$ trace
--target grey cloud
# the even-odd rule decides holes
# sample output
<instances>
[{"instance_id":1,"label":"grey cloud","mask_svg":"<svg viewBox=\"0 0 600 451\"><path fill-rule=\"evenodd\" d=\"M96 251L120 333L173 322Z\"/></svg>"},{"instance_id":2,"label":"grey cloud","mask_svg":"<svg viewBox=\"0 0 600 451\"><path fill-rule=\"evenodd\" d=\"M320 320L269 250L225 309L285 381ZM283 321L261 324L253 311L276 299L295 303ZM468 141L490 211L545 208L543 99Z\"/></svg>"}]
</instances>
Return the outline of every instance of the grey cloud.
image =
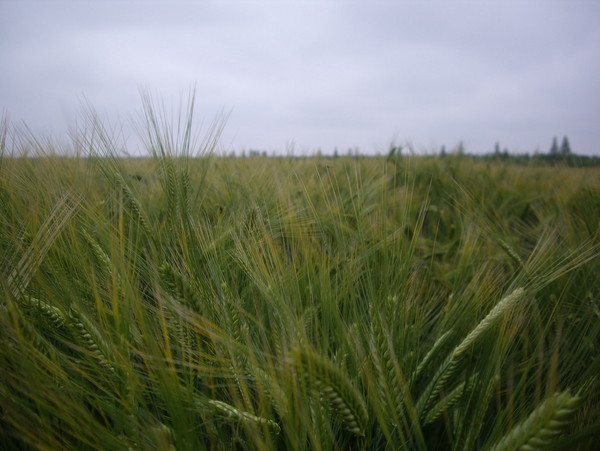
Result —
<instances>
[{"instance_id":1,"label":"grey cloud","mask_svg":"<svg viewBox=\"0 0 600 451\"><path fill-rule=\"evenodd\" d=\"M600 39L596 24L600 18L600 5L596 2L416 2L202 2L51 2L23 3L10 0L0 3L0 59L10 62L0 74L0 108L36 127L59 129L75 117L83 95L108 116L138 111L141 86L175 101L195 83L200 116L207 121L220 111L232 111L223 136L224 147L282 149L293 139L301 148L361 147L364 151L383 150L392 138L409 139L423 147L467 141L473 151L490 151L496 139L508 144L510 149L529 151L540 145L543 151L554 134L569 134L574 150L588 153L597 152L600 97L595 85L600 73Z\"/></svg>"}]
</instances>

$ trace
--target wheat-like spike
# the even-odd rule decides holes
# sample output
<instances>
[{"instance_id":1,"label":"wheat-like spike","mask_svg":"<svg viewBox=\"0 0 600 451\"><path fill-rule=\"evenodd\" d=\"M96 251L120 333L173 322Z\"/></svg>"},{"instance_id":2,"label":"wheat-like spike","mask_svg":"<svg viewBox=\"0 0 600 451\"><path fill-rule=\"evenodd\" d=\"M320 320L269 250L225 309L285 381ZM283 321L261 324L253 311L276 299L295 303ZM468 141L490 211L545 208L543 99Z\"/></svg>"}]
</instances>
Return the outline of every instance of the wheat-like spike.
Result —
<instances>
[{"instance_id":1,"label":"wheat-like spike","mask_svg":"<svg viewBox=\"0 0 600 451\"><path fill-rule=\"evenodd\" d=\"M249 367L250 376L259 384L273 404L275 410L280 417L285 417L288 412L288 399L278 380L258 366L250 362Z\"/></svg>"},{"instance_id":2,"label":"wheat-like spike","mask_svg":"<svg viewBox=\"0 0 600 451\"><path fill-rule=\"evenodd\" d=\"M387 335L382 319L379 315L375 315L372 322L373 330L373 335L375 339L375 344L377 348L379 356L381 357L386 370L387 370L393 385L397 386L397 380L395 380L395 375L393 371L394 363L392 360L393 356L393 350L390 350L388 343Z\"/></svg>"},{"instance_id":3,"label":"wheat-like spike","mask_svg":"<svg viewBox=\"0 0 600 451\"><path fill-rule=\"evenodd\" d=\"M400 388L400 386L395 369L395 356L393 351L388 344L381 317L376 315L373 322L373 334L378 352L372 354L372 360L377 369L379 368L378 388L380 393L391 392L394 403L393 407L397 417L405 421L404 403Z\"/></svg>"},{"instance_id":4,"label":"wheat-like spike","mask_svg":"<svg viewBox=\"0 0 600 451\"><path fill-rule=\"evenodd\" d=\"M382 369L378 370L380 390L392 394L385 397L387 406L394 413L393 417L397 419L403 424L396 424L398 432L404 440L415 440L420 447L425 447L425 440L419 422L419 417L409 385L404 376L393 345L389 330L382 315L374 315L372 324L377 352L373 353L373 363Z\"/></svg>"},{"instance_id":5,"label":"wheat-like spike","mask_svg":"<svg viewBox=\"0 0 600 451\"><path fill-rule=\"evenodd\" d=\"M424 418L424 425L429 424L433 422L439 418L442 414L455 404L462 396L468 388L466 381L463 381L449 393L441 399L433 406L428 411Z\"/></svg>"},{"instance_id":6,"label":"wheat-like spike","mask_svg":"<svg viewBox=\"0 0 600 451\"><path fill-rule=\"evenodd\" d=\"M105 271L108 276L112 276L114 272L113 269L113 265L108 255L100 245L87 231L88 230L83 229L82 232L85 239L88 243L91 248L94 255L101 265L103 270ZM120 284L120 276L121 275L117 274L117 280Z\"/></svg>"},{"instance_id":7,"label":"wheat-like spike","mask_svg":"<svg viewBox=\"0 0 600 451\"><path fill-rule=\"evenodd\" d=\"M298 374L303 377L307 377L321 397L341 416L345 428L356 435L363 436L368 422L368 414L366 404L361 394L353 385L347 376L328 359L308 349L295 348L292 352L292 361L296 367Z\"/></svg>"},{"instance_id":8,"label":"wheat-like spike","mask_svg":"<svg viewBox=\"0 0 600 451\"><path fill-rule=\"evenodd\" d=\"M248 375L248 355L244 352L240 352L240 348L236 346L235 348L227 347L230 358L230 364L231 372L238 388L238 391L242 398L244 405L250 406L252 403L247 383L245 381ZM236 344L249 343L248 330L247 325L239 313L238 309L233 306L231 302L226 302L222 307L227 325L228 333L233 339Z\"/></svg>"},{"instance_id":9,"label":"wheat-like spike","mask_svg":"<svg viewBox=\"0 0 600 451\"><path fill-rule=\"evenodd\" d=\"M306 402L307 402L310 421L310 438L312 446L315 450L328 450L334 448L335 436L331 422L331 418L332 412L330 407L322 402L318 397L314 397L308 396Z\"/></svg>"},{"instance_id":10,"label":"wheat-like spike","mask_svg":"<svg viewBox=\"0 0 600 451\"><path fill-rule=\"evenodd\" d=\"M144 213L138 201L134 195L130 188L120 176L118 176L117 180L122 190L126 203L131 209L135 217L138 221L142 227L144 231L148 237L152 236L149 226Z\"/></svg>"},{"instance_id":11,"label":"wheat-like spike","mask_svg":"<svg viewBox=\"0 0 600 451\"><path fill-rule=\"evenodd\" d=\"M237 347L229 350L231 363L230 365L232 374L237 386L238 391L245 406L253 406L251 392L254 387L249 386L248 381L252 381L253 379L252 375L248 372L249 367L249 363L248 355L244 352L240 352L240 348Z\"/></svg>"},{"instance_id":12,"label":"wheat-like spike","mask_svg":"<svg viewBox=\"0 0 600 451\"><path fill-rule=\"evenodd\" d=\"M517 302L521 300L525 293L524 288L517 288L510 294L504 297L467 336L460 344L456 346L444 363L440 367L436 374L422 394L417 404L417 408L422 418L429 409L433 400L440 392L453 374L457 367L460 359L464 354L477 340L481 336L496 323L496 321L512 308Z\"/></svg>"},{"instance_id":13,"label":"wheat-like spike","mask_svg":"<svg viewBox=\"0 0 600 451\"><path fill-rule=\"evenodd\" d=\"M139 409L139 405L136 392L136 383L138 382L134 372L129 369L125 369L122 373L124 377L121 390L123 394L122 400L123 398L122 406L125 413L126 420L124 426L125 430L130 431L130 436L135 436L136 424L137 426L139 415L138 416Z\"/></svg>"},{"instance_id":14,"label":"wheat-like spike","mask_svg":"<svg viewBox=\"0 0 600 451\"><path fill-rule=\"evenodd\" d=\"M171 156L167 156L162 159L163 167L163 176L165 179L167 186L167 193L168 205L172 219L179 218L179 202L177 194L177 172L175 169L173 158Z\"/></svg>"},{"instance_id":15,"label":"wheat-like spike","mask_svg":"<svg viewBox=\"0 0 600 451\"><path fill-rule=\"evenodd\" d=\"M112 274L112 264L108 255L104 250L89 233L87 230L83 229L82 232L83 236L90 246L94 255L102 265L107 273Z\"/></svg>"},{"instance_id":16,"label":"wheat-like spike","mask_svg":"<svg viewBox=\"0 0 600 451\"><path fill-rule=\"evenodd\" d=\"M31 296L26 295L21 298L23 304L31 308L35 308L58 329L64 329L66 322L66 316L63 311L59 308L51 305L45 302Z\"/></svg>"},{"instance_id":17,"label":"wheat-like spike","mask_svg":"<svg viewBox=\"0 0 600 451\"><path fill-rule=\"evenodd\" d=\"M557 393L550 398L544 401L530 414L528 418L516 426L495 445L491 449L491 451L542 449L549 446L552 442L560 433L567 424L574 418L574 414L582 399L578 395L573 396L567 391L561 393Z\"/></svg>"},{"instance_id":18,"label":"wheat-like spike","mask_svg":"<svg viewBox=\"0 0 600 451\"><path fill-rule=\"evenodd\" d=\"M231 405L219 400L208 400L208 404L213 407L215 411L219 413L226 418L239 422L269 426L277 435L281 430L277 422L270 419L260 417L250 413L242 411Z\"/></svg>"},{"instance_id":19,"label":"wheat-like spike","mask_svg":"<svg viewBox=\"0 0 600 451\"><path fill-rule=\"evenodd\" d=\"M222 311L226 320L226 325L230 336L239 343L242 343L247 333L247 325L240 314L239 309L234 303L233 301L226 301L222 306Z\"/></svg>"},{"instance_id":20,"label":"wheat-like spike","mask_svg":"<svg viewBox=\"0 0 600 451\"><path fill-rule=\"evenodd\" d=\"M22 330L23 334L35 347L38 350L45 356L51 360L55 361L57 357L56 348L48 343L45 338L34 326L28 319L23 316L23 312L19 311L18 314L17 320L19 328Z\"/></svg>"},{"instance_id":21,"label":"wheat-like spike","mask_svg":"<svg viewBox=\"0 0 600 451\"><path fill-rule=\"evenodd\" d=\"M187 216L191 210L191 184L189 170L187 167L181 172L182 199L181 197L182 207L182 213Z\"/></svg>"},{"instance_id":22,"label":"wheat-like spike","mask_svg":"<svg viewBox=\"0 0 600 451\"><path fill-rule=\"evenodd\" d=\"M524 266L523 260L521 258L516 252L513 247L508 244L504 239L500 239L499 241L499 245L519 267L523 268Z\"/></svg>"},{"instance_id":23,"label":"wheat-like spike","mask_svg":"<svg viewBox=\"0 0 600 451\"><path fill-rule=\"evenodd\" d=\"M10 289L15 298L19 298L25 291L34 273L45 257L50 248L69 221L73 217L80 202L80 198L73 199L69 192L61 198L53 208L50 214L37 232L36 237L16 264L7 281Z\"/></svg>"},{"instance_id":24,"label":"wheat-like spike","mask_svg":"<svg viewBox=\"0 0 600 451\"><path fill-rule=\"evenodd\" d=\"M245 406L251 406L252 402L247 383L245 381L247 374L245 370L246 363L246 359L243 357L240 358L239 353L234 350L230 350L230 356L231 362L229 366L231 374L236 384L238 391Z\"/></svg>"},{"instance_id":25,"label":"wheat-like spike","mask_svg":"<svg viewBox=\"0 0 600 451\"><path fill-rule=\"evenodd\" d=\"M399 438L396 438L394 432L397 431L403 435L403 431L399 428L402 421L397 415L397 404L393 399L389 385L387 372L383 370L383 365L373 346L371 358L371 363L372 373L375 377L374 388L374 393L366 398L378 408L375 413L380 426L389 443L393 443L398 442ZM402 437L401 441L405 441Z\"/></svg>"},{"instance_id":26,"label":"wheat-like spike","mask_svg":"<svg viewBox=\"0 0 600 451\"><path fill-rule=\"evenodd\" d=\"M452 354L452 359L457 359L461 357L472 344L502 316L514 306L519 301L523 298L525 291L523 288L517 288L510 294L502 299L454 350Z\"/></svg>"},{"instance_id":27,"label":"wheat-like spike","mask_svg":"<svg viewBox=\"0 0 600 451\"><path fill-rule=\"evenodd\" d=\"M249 343L248 330L247 325L239 313L239 309L229 300L220 302L215 306L218 311L217 316L222 318L223 325L226 332L231 339L222 345L223 353L229 357L229 367L232 377L236 384L244 406L251 406L252 402L247 382L248 377L248 356L242 343Z\"/></svg>"},{"instance_id":28,"label":"wheat-like spike","mask_svg":"<svg viewBox=\"0 0 600 451\"><path fill-rule=\"evenodd\" d=\"M423 370L429 363L440 347L444 345L449 337L450 337L453 331L454 330L450 329L439 337L428 352L421 361L414 372L412 380L417 381Z\"/></svg>"},{"instance_id":29,"label":"wheat-like spike","mask_svg":"<svg viewBox=\"0 0 600 451\"><path fill-rule=\"evenodd\" d=\"M187 306L191 308L196 312L200 312L202 304L198 297L197 292L187 278L178 272L169 264L165 262L159 267L159 273L161 278L173 296L183 301Z\"/></svg>"},{"instance_id":30,"label":"wheat-like spike","mask_svg":"<svg viewBox=\"0 0 600 451\"><path fill-rule=\"evenodd\" d=\"M161 278L169 290L177 297L181 298L183 296L177 283L177 279L175 275L175 272L171 265L165 262L159 268L159 273Z\"/></svg>"},{"instance_id":31,"label":"wheat-like spike","mask_svg":"<svg viewBox=\"0 0 600 451\"><path fill-rule=\"evenodd\" d=\"M109 353L109 347L103 339L98 331L89 319L82 313L71 308L69 314L70 320L70 324L75 333L76 337L84 348L89 351L92 356L97 360L100 365L114 373L115 373L115 368L109 361L108 357Z\"/></svg>"},{"instance_id":32,"label":"wheat-like spike","mask_svg":"<svg viewBox=\"0 0 600 451\"><path fill-rule=\"evenodd\" d=\"M186 362L190 362L194 361L196 352L198 351L198 347L195 335L181 318L181 313L171 308L167 308L165 311L165 315L168 320L167 322L167 326L174 342L179 344L179 348L181 349L183 354L182 357Z\"/></svg>"},{"instance_id":33,"label":"wheat-like spike","mask_svg":"<svg viewBox=\"0 0 600 451\"><path fill-rule=\"evenodd\" d=\"M449 358L442 364L429 383L417 401L417 410L419 413L421 419L424 419L430 409L432 404L437 396L443 389L446 383L454 373L457 367L457 360Z\"/></svg>"}]
</instances>

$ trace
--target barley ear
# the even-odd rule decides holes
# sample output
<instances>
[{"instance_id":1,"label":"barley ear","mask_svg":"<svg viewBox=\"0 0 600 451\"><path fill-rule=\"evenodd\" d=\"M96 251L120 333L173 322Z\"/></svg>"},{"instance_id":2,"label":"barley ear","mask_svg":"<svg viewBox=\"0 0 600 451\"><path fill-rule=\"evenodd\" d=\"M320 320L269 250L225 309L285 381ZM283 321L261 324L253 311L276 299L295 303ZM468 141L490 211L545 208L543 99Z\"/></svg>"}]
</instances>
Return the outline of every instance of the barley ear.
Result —
<instances>
[{"instance_id":1,"label":"barley ear","mask_svg":"<svg viewBox=\"0 0 600 451\"><path fill-rule=\"evenodd\" d=\"M144 211L141 205L130 188L120 176L117 176L116 180L122 190L125 201L125 205L129 207L133 215L137 220L148 237L152 236Z\"/></svg>"},{"instance_id":2,"label":"barley ear","mask_svg":"<svg viewBox=\"0 0 600 451\"><path fill-rule=\"evenodd\" d=\"M569 423L574 417L574 413L582 400L578 395L573 396L567 391L561 393L557 393L549 399L543 402L530 414L528 418L516 426L495 445L491 449L491 451L543 449L549 446L552 442Z\"/></svg>"},{"instance_id":3,"label":"barley ear","mask_svg":"<svg viewBox=\"0 0 600 451\"><path fill-rule=\"evenodd\" d=\"M361 394L354 386L348 377L327 358L307 349L295 348L292 352L292 361L299 376L307 379L314 389L320 396L321 400L327 402L333 410L339 414L346 429L356 435L363 436L368 422L368 414L366 404Z\"/></svg>"},{"instance_id":4,"label":"barley ear","mask_svg":"<svg viewBox=\"0 0 600 451\"><path fill-rule=\"evenodd\" d=\"M26 295L21 298L21 302L28 307L36 309L38 312L58 329L65 329L66 317L63 311L59 308L51 305L45 302L35 298L31 296Z\"/></svg>"},{"instance_id":5,"label":"barley ear","mask_svg":"<svg viewBox=\"0 0 600 451\"><path fill-rule=\"evenodd\" d=\"M466 381L463 381L449 393L441 399L433 406L429 410L427 414L424 419L424 424L426 425L431 423L438 419L438 418L458 401L469 387L466 386Z\"/></svg>"},{"instance_id":6,"label":"barley ear","mask_svg":"<svg viewBox=\"0 0 600 451\"><path fill-rule=\"evenodd\" d=\"M265 371L257 365L249 362L251 376L254 378L258 386L266 393L277 413L281 417L285 417L288 413L288 399L278 379Z\"/></svg>"},{"instance_id":7,"label":"barley ear","mask_svg":"<svg viewBox=\"0 0 600 451\"><path fill-rule=\"evenodd\" d=\"M181 273L177 271L170 264L165 262L159 268L160 277L169 291L171 295L175 296L178 300L183 301L186 306L192 309L196 312L201 312L202 304L196 289L190 279Z\"/></svg>"},{"instance_id":8,"label":"barley ear","mask_svg":"<svg viewBox=\"0 0 600 451\"><path fill-rule=\"evenodd\" d=\"M468 335L454 350L452 356L453 359L457 359L462 356L477 339L486 331L495 324L495 322L514 306L519 301L523 298L525 291L523 288L517 288L510 294L502 299Z\"/></svg>"},{"instance_id":9,"label":"barley ear","mask_svg":"<svg viewBox=\"0 0 600 451\"><path fill-rule=\"evenodd\" d=\"M19 260L14 266L13 270L8 277L8 285L11 290L13 295L18 298L24 293L35 272L58 237L70 220L75 215L81 199L68 193L61 198L53 208L50 214L38 231L35 239Z\"/></svg>"},{"instance_id":10,"label":"barley ear","mask_svg":"<svg viewBox=\"0 0 600 451\"><path fill-rule=\"evenodd\" d=\"M102 337L99 331L83 313L76 311L73 307L69 312L70 324L76 338L79 342L93 357L101 366L109 370L110 372L115 373L115 369L109 360L109 347Z\"/></svg>"},{"instance_id":11,"label":"barley ear","mask_svg":"<svg viewBox=\"0 0 600 451\"><path fill-rule=\"evenodd\" d=\"M474 444L480 432L485 420L485 415L489 408L492 397L499 384L500 380L499 374L495 374L486 387L484 396L482 397L473 413L462 417L459 424L459 429L466 429L466 437L460 440L462 443L462 450L470 450L474 448ZM468 427L464 428L464 424L468 424Z\"/></svg>"},{"instance_id":12,"label":"barley ear","mask_svg":"<svg viewBox=\"0 0 600 451\"><path fill-rule=\"evenodd\" d=\"M431 361L434 356L441 347L445 344L447 340L451 335L454 330L450 329L447 331L438 338L431 348L424 357L419 363L412 377L413 381L418 380L423 371Z\"/></svg>"},{"instance_id":13,"label":"barley ear","mask_svg":"<svg viewBox=\"0 0 600 451\"><path fill-rule=\"evenodd\" d=\"M113 264L111 261L109 256L99 243L91 236L87 230L83 229L82 233L86 241L90 247L96 259L100 265L102 270L107 276L111 278L114 276L117 284L121 286L122 282L119 274L113 270Z\"/></svg>"},{"instance_id":14,"label":"barley ear","mask_svg":"<svg viewBox=\"0 0 600 451\"><path fill-rule=\"evenodd\" d=\"M279 434L281 430L279 425L275 421L261 417L255 415L244 411L242 411L231 405L218 400L208 400L208 405L212 407L215 412L225 419L229 421L258 425L265 425L270 427L275 434Z\"/></svg>"},{"instance_id":15,"label":"barley ear","mask_svg":"<svg viewBox=\"0 0 600 451\"><path fill-rule=\"evenodd\" d=\"M421 419L425 419L429 414L432 404L435 399L441 392L444 388L446 384L456 370L457 366L457 361L449 357L440 367L435 374L419 398L416 407Z\"/></svg>"},{"instance_id":16,"label":"barley ear","mask_svg":"<svg viewBox=\"0 0 600 451\"><path fill-rule=\"evenodd\" d=\"M393 425L393 427L400 436L400 440L404 441L413 436L419 445L425 447L425 440L419 422L419 417L410 388L410 384L406 382L397 356L394 347L392 338L383 316L376 313L373 317L372 328L372 350L371 361L375 371L378 394L387 410L386 422Z\"/></svg>"},{"instance_id":17,"label":"barley ear","mask_svg":"<svg viewBox=\"0 0 600 451\"><path fill-rule=\"evenodd\" d=\"M456 346L444 363L440 367L437 372L420 397L417 404L417 408L422 418L426 418L429 413L429 409L435 397L439 394L455 371L461 358L472 345L505 314L513 308L515 304L523 298L525 291L523 288L517 288L510 294L504 297L468 335L460 344Z\"/></svg>"},{"instance_id":18,"label":"barley ear","mask_svg":"<svg viewBox=\"0 0 600 451\"><path fill-rule=\"evenodd\" d=\"M498 242L500 246L507 254L518 266L520 268L524 268L524 263L520 256L519 256L515 250L509 243L502 239L501 238Z\"/></svg>"}]
</instances>

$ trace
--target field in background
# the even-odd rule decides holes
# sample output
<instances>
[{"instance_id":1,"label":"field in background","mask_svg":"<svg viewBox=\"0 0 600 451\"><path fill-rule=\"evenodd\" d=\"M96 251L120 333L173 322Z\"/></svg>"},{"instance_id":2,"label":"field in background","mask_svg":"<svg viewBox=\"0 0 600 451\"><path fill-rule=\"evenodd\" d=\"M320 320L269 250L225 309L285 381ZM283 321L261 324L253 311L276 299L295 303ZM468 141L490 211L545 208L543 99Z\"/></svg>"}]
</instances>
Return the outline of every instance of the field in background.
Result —
<instances>
[{"instance_id":1,"label":"field in background","mask_svg":"<svg viewBox=\"0 0 600 451\"><path fill-rule=\"evenodd\" d=\"M599 278L600 169L525 167L474 160L467 157L277 158L175 157L157 133L154 159L119 159L107 151L90 158L0 158L0 448L5 449L356 449L516 449L520 446L590 449L600 430L600 297Z\"/></svg>"}]
</instances>

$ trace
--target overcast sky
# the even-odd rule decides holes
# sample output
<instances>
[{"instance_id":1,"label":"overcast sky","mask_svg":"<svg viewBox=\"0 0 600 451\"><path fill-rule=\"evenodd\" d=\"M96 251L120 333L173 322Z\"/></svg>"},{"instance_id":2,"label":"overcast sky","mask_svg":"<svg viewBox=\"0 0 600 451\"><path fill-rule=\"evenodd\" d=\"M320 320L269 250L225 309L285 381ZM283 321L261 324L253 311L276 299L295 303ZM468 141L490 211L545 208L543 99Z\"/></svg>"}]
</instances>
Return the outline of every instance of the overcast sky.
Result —
<instances>
[{"instance_id":1,"label":"overcast sky","mask_svg":"<svg viewBox=\"0 0 600 451\"><path fill-rule=\"evenodd\" d=\"M219 145L224 150L313 151L319 148L325 153L357 147L364 153L385 152L391 143L411 142L416 150L434 152L444 145L449 150L463 140L468 152L491 152L496 141L513 152L548 151L553 137L568 135L574 152L600 155L600 1L458 1L454 0L424 1L164 1L32 1L0 0L0 112L7 112L12 125L24 120L35 132L61 134L80 117L85 97L106 120L127 123L141 111L140 89L145 89L174 106L195 86L197 131L202 135L217 116L229 115ZM129 146L138 144L125 126Z\"/></svg>"}]
</instances>

